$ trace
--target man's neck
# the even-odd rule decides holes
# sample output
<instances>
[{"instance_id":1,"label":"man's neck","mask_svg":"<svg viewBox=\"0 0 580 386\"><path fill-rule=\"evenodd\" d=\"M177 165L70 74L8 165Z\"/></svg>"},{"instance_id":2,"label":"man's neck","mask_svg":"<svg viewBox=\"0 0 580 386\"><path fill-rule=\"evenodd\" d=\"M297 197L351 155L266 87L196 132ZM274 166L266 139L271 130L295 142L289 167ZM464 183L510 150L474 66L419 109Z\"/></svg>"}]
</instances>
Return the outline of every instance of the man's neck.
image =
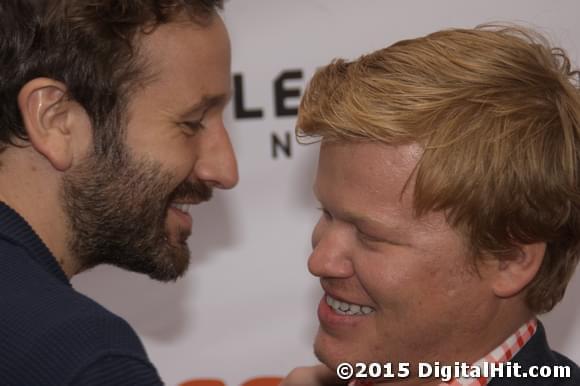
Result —
<instances>
[{"instance_id":1,"label":"man's neck","mask_svg":"<svg viewBox=\"0 0 580 386\"><path fill-rule=\"evenodd\" d=\"M80 270L78 266L68 251L67 244L68 225L60 197L60 177L52 170L43 167L43 161L37 153L23 149L8 148L2 155L2 163L0 167L0 200L17 212L24 218L49 249L69 279Z\"/></svg>"}]
</instances>

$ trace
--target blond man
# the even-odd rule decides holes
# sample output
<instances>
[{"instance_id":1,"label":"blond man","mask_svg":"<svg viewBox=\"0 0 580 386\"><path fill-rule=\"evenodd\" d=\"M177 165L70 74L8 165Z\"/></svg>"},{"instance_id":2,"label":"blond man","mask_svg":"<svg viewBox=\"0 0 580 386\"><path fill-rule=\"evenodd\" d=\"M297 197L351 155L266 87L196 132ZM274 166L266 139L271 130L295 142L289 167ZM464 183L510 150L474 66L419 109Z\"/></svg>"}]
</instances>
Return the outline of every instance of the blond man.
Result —
<instances>
[{"instance_id":1,"label":"blond man","mask_svg":"<svg viewBox=\"0 0 580 386\"><path fill-rule=\"evenodd\" d=\"M580 385L580 371L574 362L549 348L542 325L535 317L552 309L562 298L578 261L580 242L580 99L577 75L563 50L551 47L542 36L524 29L488 26L472 30L460 29L441 31L418 39L403 41L350 62L337 60L316 72L302 101L297 125L299 136L321 138L320 156L314 190L323 210L313 233L313 251L307 264L311 273L319 278L324 294L318 308L320 327L314 343L315 354L326 367L296 369L285 381L284 385L313 384L466 385ZM354 371L342 373L344 362Z\"/></svg>"}]
</instances>

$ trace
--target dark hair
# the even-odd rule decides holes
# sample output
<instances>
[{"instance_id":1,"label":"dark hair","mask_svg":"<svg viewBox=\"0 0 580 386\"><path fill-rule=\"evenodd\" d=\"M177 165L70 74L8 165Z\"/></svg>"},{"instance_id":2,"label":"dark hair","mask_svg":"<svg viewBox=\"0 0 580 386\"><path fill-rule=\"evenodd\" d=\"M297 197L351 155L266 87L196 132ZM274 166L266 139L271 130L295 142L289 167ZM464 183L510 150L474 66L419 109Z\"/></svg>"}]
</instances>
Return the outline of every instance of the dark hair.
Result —
<instances>
[{"instance_id":1,"label":"dark hair","mask_svg":"<svg viewBox=\"0 0 580 386\"><path fill-rule=\"evenodd\" d=\"M101 153L106 151L107 144L119 134L98 129L112 123L120 123L131 86L144 79L147 67L138 52L138 34L152 32L158 25L170 22L183 15L189 17L193 23L202 25L211 19L214 12L223 7L223 0L1 0L0 5L0 149L13 144L15 138L26 140L27 136L17 103L17 97L20 90L28 81L38 77L48 77L62 82L68 87L68 97L80 103L86 110L95 129L95 151Z\"/></svg>"}]
</instances>

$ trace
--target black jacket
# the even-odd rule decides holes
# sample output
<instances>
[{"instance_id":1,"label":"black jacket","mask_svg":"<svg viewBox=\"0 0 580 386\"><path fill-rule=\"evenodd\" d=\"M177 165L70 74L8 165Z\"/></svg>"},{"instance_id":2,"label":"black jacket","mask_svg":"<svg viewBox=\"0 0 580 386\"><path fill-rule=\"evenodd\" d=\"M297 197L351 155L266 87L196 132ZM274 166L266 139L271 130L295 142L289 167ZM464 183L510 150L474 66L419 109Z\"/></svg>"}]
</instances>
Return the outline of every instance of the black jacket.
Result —
<instances>
[{"instance_id":1,"label":"black jacket","mask_svg":"<svg viewBox=\"0 0 580 386\"><path fill-rule=\"evenodd\" d=\"M566 357L556 352L552 351L548 345L544 329L541 323L538 323L538 330L534 335L520 351L516 355L510 362L517 363L522 366L521 372L528 372L531 366L569 366L570 370L570 378L517 378L513 377L509 378L494 378L489 384L489 386L580 386L580 369L575 363Z\"/></svg>"}]
</instances>

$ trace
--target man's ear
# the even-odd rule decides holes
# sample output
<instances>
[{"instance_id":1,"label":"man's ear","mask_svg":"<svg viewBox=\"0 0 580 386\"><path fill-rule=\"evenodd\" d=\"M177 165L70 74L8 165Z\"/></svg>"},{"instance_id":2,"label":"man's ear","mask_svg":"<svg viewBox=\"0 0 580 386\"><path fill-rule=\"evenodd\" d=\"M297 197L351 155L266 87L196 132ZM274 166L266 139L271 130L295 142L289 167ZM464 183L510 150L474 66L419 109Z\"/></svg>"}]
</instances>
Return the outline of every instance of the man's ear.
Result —
<instances>
[{"instance_id":1,"label":"man's ear","mask_svg":"<svg viewBox=\"0 0 580 386\"><path fill-rule=\"evenodd\" d=\"M35 78L24 85L18 94L18 103L26 132L33 148L45 157L56 170L63 171L69 169L72 165L76 151L73 135L75 130L90 130L90 121L87 116L86 111L75 102L67 99L67 88L63 83L47 78Z\"/></svg>"},{"instance_id":2,"label":"man's ear","mask_svg":"<svg viewBox=\"0 0 580 386\"><path fill-rule=\"evenodd\" d=\"M508 298L518 294L532 281L537 274L543 261L546 249L546 243L541 242L539 243L527 244L519 245L514 256L507 259L499 259L495 258L493 265L494 274L492 280L492 288L497 297Z\"/></svg>"}]
</instances>

